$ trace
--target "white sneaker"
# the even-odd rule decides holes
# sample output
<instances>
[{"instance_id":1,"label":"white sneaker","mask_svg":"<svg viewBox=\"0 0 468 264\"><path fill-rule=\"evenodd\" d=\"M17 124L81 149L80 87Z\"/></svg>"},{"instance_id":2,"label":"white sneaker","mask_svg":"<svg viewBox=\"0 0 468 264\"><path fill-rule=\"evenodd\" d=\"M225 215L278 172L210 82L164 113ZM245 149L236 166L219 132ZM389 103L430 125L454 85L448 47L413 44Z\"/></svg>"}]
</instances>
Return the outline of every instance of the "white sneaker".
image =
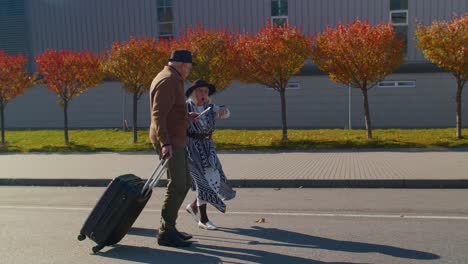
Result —
<instances>
[{"instance_id":1,"label":"white sneaker","mask_svg":"<svg viewBox=\"0 0 468 264\"><path fill-rule=\"evenodd\" d=\"M200 220L198 223L198 227L203 229L210 230L216 230L219 228L215 225L210 221L206 222L207 223L202 223Z\"/></svg>"},{"instance_id":2,"label":"white sneaker","mask_svg":"<svg viewBox=\"0 0 468 264\"><path fill-rule=\"evenodd\" d=\"M191 206L191 204L188 204L186 208L186 211L193 217L194 221L198 223L199 221L200 223L200 213L198 210L197 213L194 212Z\"/></svg>"}]
</instances>

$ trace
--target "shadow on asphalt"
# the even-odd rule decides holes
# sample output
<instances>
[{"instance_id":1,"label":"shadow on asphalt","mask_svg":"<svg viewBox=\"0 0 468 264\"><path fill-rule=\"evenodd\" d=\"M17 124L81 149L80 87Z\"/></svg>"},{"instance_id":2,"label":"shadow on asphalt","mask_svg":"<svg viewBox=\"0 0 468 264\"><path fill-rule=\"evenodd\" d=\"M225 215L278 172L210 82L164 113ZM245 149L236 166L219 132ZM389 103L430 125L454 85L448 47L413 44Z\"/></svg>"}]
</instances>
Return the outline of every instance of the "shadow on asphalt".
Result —
<instances>
[{"instance_id":1,"label":"shadow on asphalt","mask_svg":"<svg viewBox=\"0 0 468 264\"><path fill-rule=\"evenodd\" d=\"M195 263L218 264L222 261L217 257L207 255L192 253L186 253L178 251L169 251L162 247L158 246L155 238L155 248L133 246L121 245L116 245L106 251L97 253L96 256L141 263L168 263L179 264ZM99 261L95 262L99 264Z\"/></svg>"},{"instance_id":2,"label":"shadow on asphalt","mask_svg":"<svg viewBox=\"0 0 468 264\"><path fill-rule=\"evenodd\" d=\"M183 250L193 253L182 257L187 257L186 261L197 258L201 261L202 256L211 256L235 259L241 261L260 263L326 263L345 264L345 262L325 262L299 257L280 254L273 251L268 251L252 249L252 246L259 245L272 247L291 248L300 248L321 249L333 251L356 253L378 253L389 256L400 258L419 260L431 260L440 259L440 256L432 253L409 249L385 245L357 242L337 240L322 237L314 236L273 228L264 228L257 225L247 229L237 228L220 228L220 231L243 236L246 239L232 238L223 238L216 236L214 231L212 236L198 235L194 237L194 244L189 248L183 248ZM136 228L132 228L128 235L134 235L150 237L155 237L156 233L155 229ZM219 246L220 242L225 243L243 244L246 246L234 247ZM145 248L149 251L138 254L157 254L150 251L163 251L163 248L159 247L156 249ZM112 256L121 255L117 247L111 251L118 254ZM192 262L195 263L212 263L208 258L202 262ZM203 244L203 241L211 241L210 245ZM163 256L172 258L167 251ZM129 251L128 254L135 256L134 252ZM103 256L108 257L110 251ZM139 260L132 259L134 262ZM347 261L346 264L352 264Z\"/></svg>"},{"instance_id":3,"label":"shadow on asphalt","mask_svg":"<svg viewBox=\"0 0 468 264\"><path fill-rule=\"evenodd\" d=\"M419 260L431 260L440 259L440 256L432 253L384 245L349 241L336 240L322 237L306 235L300 233L283 230L275 228L266 228L255 226L249 229L233 228L222 228L221 231L253 238L245 244L254 245L260 245L297 248L311 248L354 253L378 253L394 257ZM223 250L228 251L229 249L224 247L199 245L197 243L196 247L199 248L214 250ZM282 255L274 254L271 260L277 261L279 256L288 257ZM238 252L241 252L245 249L230 249ZM247 248L243 253L246 254L251 254ZM270 240L266 242L255 240L256 239ZM286 262L288 259L284 259Z\"/></svg>"},{"instance_id":4,"label":"shadow on asphalt","mask_svg":"<svg viewBox=\"0 0 468 264\"><path fill-rule=\"evenodd\" d=\"M131 235L148 237L152 237L156 238L157 234L158 234L158 230L145 228L132 227L128 232L127 236L128 235Z\"/></svg>"}]
</instances>

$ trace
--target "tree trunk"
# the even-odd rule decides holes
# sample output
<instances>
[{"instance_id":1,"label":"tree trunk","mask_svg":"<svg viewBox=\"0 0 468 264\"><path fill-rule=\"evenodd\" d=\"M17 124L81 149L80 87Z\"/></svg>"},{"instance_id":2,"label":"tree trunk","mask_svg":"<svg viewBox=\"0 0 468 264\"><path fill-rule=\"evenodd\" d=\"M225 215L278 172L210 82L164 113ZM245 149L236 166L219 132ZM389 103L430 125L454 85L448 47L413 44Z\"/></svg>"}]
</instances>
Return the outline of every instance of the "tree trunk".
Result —
<instances>
[{"instance_id":1,"label":"tree trunk","mask_svg":"<svg viewBox=\"0 0 468 264\"><path fill-rule=\"evenodd\" d=\"M136 143L137 143L138 137L138 133L137 135L138 130L137 123L137 119L138 101L138 94L136 91L133 95L133 142Z\"/></svg>"},{"instance_id":2,"label":"tree trunk","mask_svg":"<svg viewBox=\"0 0 468 264\"><path fill-rule=\"evenodd\" d=\"M456 104L456 127L457 133L456 131L456 136L458 139L462 139L463 138L462 133L462 106L461 102L462 98L462 88L463 88L462 84L462 80L458 79L457 80L457 85Z\"/></svg>"},{"instance_id":3,"label":"tree trunk","mask_svg":"<svg viewBox=\"0 0 468 264\"><path fill-rule=\"evenodd\" d=\"M64 114L64 136L65 144L67 145L69 144L68 129L68 102L67 100L63 100L64 106L63 104Z\"/></svg>"},{"instance_id":4,"label":"tree trunk","mask_svg":"<svg viewBox=\"0 0 468 264\"><path fill-rule=\"evenodd\" d=\"M281 104L281 109L282 127L282 140L288 140L287 128L286 109L286 103L285 88L281 88L280 90Z\"/></svg>"},{"instance_id":5,"label":"tree trunk","mask_svg":"<svg viewBox=\"0 0 468 264\"><path fill-rule=\"evenodd\" d=\"M0 110L1 114L0 112L1 118L1 144L4 145L5 145L5 139L4 116L4 102L0 102Z\"/></svg>"},{"instance_id":6,"label":"tree trunk","mask_svg":"<svg viewBox=\"0 0 468 264\"><path fill-rule=\"evenodd\" d=\"M362 91L364 99L363 106L364 104L365 120L367 136L367 139L372 139L372 130L371 123L369 106L368 99L368 92L367 87L363 87L365 88L362 88Z\"/></svg>"}]
</instances>

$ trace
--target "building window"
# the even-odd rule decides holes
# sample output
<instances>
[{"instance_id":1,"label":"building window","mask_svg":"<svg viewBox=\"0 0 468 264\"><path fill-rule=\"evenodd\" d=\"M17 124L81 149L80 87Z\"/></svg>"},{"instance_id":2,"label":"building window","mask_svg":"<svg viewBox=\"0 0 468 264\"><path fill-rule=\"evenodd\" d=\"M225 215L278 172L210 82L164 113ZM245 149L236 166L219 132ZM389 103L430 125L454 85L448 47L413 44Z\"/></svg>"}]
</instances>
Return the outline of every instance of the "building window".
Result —
<instances>
[{"instance_id":1,"label":"building window","mask_svg":"<svg viewBox=\"0 0 468 264\"><path fill-rule=\"evenodd\" d=\"M408 26L408 10L392 10L394 11L390 11L390 15L391 23L395 26Z\"/></svg>"},{"instance_id":2,"label":"building window","mask_svg":"<svg viewBox=\"0 0 468 264\"><path fill-rule=\"evenodd\" d=\"M271 3L271 23L280 26L285 25L283 24L288 24L288 1L286 0L272 0Z\"/></svg>"},{"instance_id":3,"label":"building window","mask_svg":"<svg viewBox=\"0 0 468 264\"><path fill-rule=\"evenodd\" d=\"M416 81L412 80L405 80L401 81L382 81L378 83L378 88L415 88L416 86Z\"/></svg>"},{"instance_id":4,"label":"building window","mask_svg":"<svg viewBox=\"0 0 468 264\"><path fill-rule=\"evenodd\" d=\"M286 88L286 90L300 90L301 88L301 83L299 82L289 82ZM275 90L271 87L266 86L265 89L265 90L270 91Z\"/></svg>"},{"instance_id":5,"label":"building window","mask_svg":"<svg viewBox=\"0 0 468 264\"><path fill-rule=\"evenodd\" d=\"M173 36L173 19L172 0L158 0L157 5L158 27L159 25L159 37L164 38L169 38Z\"/></svg>"},{"instance_id":6,"label":"building window","mask_svg":"<svg viewBox=\"0 0 468 264\"><path fill-rule=\"evenodd\" d=\"M390 0L390 14L389 19L393 26L394 30L399 38L403 39L404 43L404 50L405 54L407 53L408 39L408 0Z\"/></svg>"}]
</instances>

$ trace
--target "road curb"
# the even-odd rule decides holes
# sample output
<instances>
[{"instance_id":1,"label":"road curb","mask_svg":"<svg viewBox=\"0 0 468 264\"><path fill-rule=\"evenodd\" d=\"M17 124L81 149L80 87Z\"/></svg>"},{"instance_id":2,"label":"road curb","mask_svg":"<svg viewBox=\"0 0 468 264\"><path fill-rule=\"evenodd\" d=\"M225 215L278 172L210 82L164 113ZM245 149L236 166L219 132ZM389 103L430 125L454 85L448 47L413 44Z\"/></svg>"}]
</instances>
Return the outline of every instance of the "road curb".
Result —
<instances>
[{"instance_id":1,"label":"road curb","mask_svg":"<svg viewBox=\"0 0 468 264\"><path fill-rule=\"evenodd\" d=\"M419 188L434 189L463 189L468 188L468 179L416 179L398 180L394 179L370 180L314 180L294 179L274 180L270 179L266 180L253 180L245 179L243 180L230 180L231 185L236 188L402 188L415 189ZM0 179L0 186L45 186L68 187L103 187L108 185L111 179L35 179L21 178L19 179ZM157 186L164 187L167 185L167 180L161 179Z\"/></svg>"}]
</instances>

